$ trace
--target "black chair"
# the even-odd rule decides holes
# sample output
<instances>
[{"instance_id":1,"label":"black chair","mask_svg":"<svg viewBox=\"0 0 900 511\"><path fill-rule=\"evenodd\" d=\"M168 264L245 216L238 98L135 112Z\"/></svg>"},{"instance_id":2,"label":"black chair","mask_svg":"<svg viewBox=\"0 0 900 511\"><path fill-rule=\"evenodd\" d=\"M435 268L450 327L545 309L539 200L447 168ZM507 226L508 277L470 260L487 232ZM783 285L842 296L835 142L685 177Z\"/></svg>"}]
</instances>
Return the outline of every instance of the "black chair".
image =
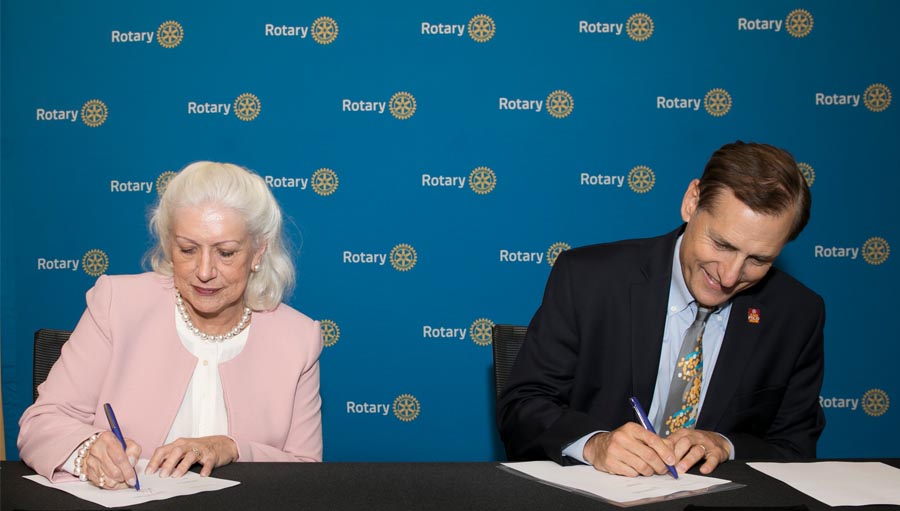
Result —
<instances>
[{"instance_id":1,"label":"black chair","mask_svg":"<svg viewBox=\"0 0 900 511\"><path fill-rule=\"evenodd\" d=\"M492 331L492 344L494 367L495 390L497 398L499 398L505 386L509 375L525 337L527 327L523 326L503 324L498 324L493 326Z\"/></svg>"},{"instance_id":2,"label":"black chair","mask_svg":"<svg viewBox=\"0 0 900 511\"><path fill-rule=\"evenodd\" d=\"M33 387L33 400L36 400L38 396L38 386L45 381L50 370L60 355L62 346L69 338L72 332L71 331L50 329L38 329L34 335Z\"/></svg>"}]
</instances>

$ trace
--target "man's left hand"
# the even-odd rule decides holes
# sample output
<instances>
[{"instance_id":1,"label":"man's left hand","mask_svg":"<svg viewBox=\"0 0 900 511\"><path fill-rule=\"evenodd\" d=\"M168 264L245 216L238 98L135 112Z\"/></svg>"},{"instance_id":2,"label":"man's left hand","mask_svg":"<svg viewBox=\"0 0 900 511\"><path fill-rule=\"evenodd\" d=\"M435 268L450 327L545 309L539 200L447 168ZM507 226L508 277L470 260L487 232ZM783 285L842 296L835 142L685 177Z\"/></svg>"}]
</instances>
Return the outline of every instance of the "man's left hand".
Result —
<instances>
[{"instance_id":1,"label":"man's left hand","mask_svg":"<svg viewBox=\"0 0 900 511\"><path fill-rule=\"evenodd\" d=\"M671 434L667 439L673 447L677 461L675 467L679 473L685 473L698 462L704 461L699 470L704 475L711 473L718 465L728 460L730 455L730 444L725 438L714 432L691 429L681 429Z\"/></svg>"}]
</instances>

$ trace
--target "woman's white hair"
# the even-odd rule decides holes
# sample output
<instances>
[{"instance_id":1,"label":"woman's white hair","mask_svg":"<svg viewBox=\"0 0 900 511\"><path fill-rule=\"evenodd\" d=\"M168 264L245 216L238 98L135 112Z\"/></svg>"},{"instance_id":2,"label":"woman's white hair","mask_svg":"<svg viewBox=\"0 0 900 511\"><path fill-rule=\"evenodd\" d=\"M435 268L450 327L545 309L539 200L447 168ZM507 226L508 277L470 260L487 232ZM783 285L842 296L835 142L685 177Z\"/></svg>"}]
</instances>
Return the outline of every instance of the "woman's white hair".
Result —
<instances>
[{"instance_id":1,"label":"woman's white hair","mask_svg":"<svg viewBox=\"0 0 900 511\"><path fill-rule=\"evenodd\" d=\"M257 271L251 272L244 297L246 305L255 311L266 311L275 309L291 291L295 282L295 270L283 236L281 209L264 180L254 172L233 164L203 161L189 164L169 182L150 218L150 230L157 242L147 255L152 269L158 273L169 276L173 275L172 256L174 219L181 208L209 204L233 208L244 219L254 252L261 245L267 246Z\"/></svg>"}]
</instances>

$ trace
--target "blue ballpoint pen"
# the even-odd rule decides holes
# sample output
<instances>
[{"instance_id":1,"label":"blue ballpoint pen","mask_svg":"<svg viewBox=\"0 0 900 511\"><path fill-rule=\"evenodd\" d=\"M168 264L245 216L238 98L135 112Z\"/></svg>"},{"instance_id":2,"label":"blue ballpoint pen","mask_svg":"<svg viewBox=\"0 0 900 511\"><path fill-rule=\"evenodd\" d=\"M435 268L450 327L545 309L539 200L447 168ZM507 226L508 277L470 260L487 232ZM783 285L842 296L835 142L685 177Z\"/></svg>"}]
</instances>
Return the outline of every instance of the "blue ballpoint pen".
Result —
<instances>
[{"instance_id":1,"label":"blue ballpoint pen","mask_svg":"<svg viewBox=\"0 0 900 511\"><path fill-rule=\"evenodd\" d=\"M124 438L110 403L104 404L104 408L111 430L120 442L124 451L127 447ZM140 484L135 469L135 489L140 491Z\"/></svg>"},{"instance_id":2,"label":"blue ballpoint pen","mask_svg":"<svg viewBox=\"0 0 900 511\"><path fill-rule=\"evenodd\" d=\"M652 424L638 401L635 397L631 397L629 400L640 422L645 429L654 434L657 434ZM678 475L676 469L671 465L667 465L670 474L676 479L678 479Z\"/></svg>"}]
</instances>

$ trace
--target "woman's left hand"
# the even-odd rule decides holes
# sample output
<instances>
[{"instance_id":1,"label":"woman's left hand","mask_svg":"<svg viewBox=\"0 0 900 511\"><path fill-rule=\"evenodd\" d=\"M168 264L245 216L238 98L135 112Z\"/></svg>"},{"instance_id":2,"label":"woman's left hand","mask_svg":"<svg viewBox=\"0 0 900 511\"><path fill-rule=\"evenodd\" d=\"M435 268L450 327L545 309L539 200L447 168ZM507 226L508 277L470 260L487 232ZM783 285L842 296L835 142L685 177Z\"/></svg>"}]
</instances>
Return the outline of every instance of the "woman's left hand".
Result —
<instances>
[{"instance_id":1,"label":"woman's left hand","mask_svg":"<svg viewBox=\"0 0 900 511\"><path fill-rule=\"evenodd\" d=\"M180 438L173 442L157 448L150 459L144 474L153 474L159 471L159 477L181 477L196 463L200 463L202 467L200 476L209 476L214 468L226 465L236 460L238 456L237 447L232 439L221 435L195 438Z\"/></svg>"}]
</instances>

